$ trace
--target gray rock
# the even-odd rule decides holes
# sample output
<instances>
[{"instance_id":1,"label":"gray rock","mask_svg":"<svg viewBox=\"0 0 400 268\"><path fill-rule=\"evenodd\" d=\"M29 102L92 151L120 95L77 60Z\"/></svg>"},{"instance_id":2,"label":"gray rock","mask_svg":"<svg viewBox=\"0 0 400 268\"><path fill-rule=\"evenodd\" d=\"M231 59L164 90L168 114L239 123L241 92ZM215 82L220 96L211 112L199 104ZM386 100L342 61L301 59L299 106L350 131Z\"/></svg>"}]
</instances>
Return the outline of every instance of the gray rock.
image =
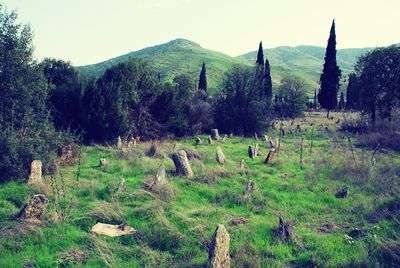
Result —
<instances>
[{"instance_id":1,"label":"gray rock","mask_svg":"<svg viewBox=\"0 0 400 268\"><path fill-rule=\"evenodd\" d=\"M230 237L226 230L224 226L219 223L214 233L213 238L210 244L209 251L207 268L230 268Z\"/></svg>"},{"instance_id":2,"label":"gray rock","mask_svg":"<svg viewBox=\"0 0 400 268\"><path fill-rule=\"evenodd\" d=\"M16 218L24 220L40 220L44 214L49 202L49 201L45 196L41 194L36 194L38 195L33 195L29 201L16 216Z\"/></svg>"},{"instance_id":3,"label":"gray rock","mask_svg":"<svg viewBox=\"0 0 400 268\"><path fill-rule=\"evenodd\" d=\"M216 152L216 160L219 164L223 165L224 164L226 160L221 148L219 147L217 147Z\"/></svg>"},{"instance_id":4,"label":"gray rock","mask_svg":"<svg viewBox=\"0 0 400 268\"><path fill-rule=\"evenodd\" d=\"M39 160L33 160L31 164L31 171L28 180L28 184L42 183L42 162Z\"/></svg>"},{"instance_id":5,"label":"gray rock","mask_svg":"<svg viewBox=\"0 0 400 268\"><path fill-rule=\"evenodd\" d=\"M219 140L220 136L219 138L219 134L218 129L211 129L211 136L212 140Z\"/></svg>"},{"instance_id":6,"label":"gray rock","mask_svg":"<svg viewBox=\"0 0 400 268\"><path fill-rule=\"evenodd\" d=\"M193 174L186 152L183 150L178 151L180 152L175 153L172 157L173 161L175 165L177 175L180 175L188 177L192 177L194 175Z\"/></svg>"}]
</instances>

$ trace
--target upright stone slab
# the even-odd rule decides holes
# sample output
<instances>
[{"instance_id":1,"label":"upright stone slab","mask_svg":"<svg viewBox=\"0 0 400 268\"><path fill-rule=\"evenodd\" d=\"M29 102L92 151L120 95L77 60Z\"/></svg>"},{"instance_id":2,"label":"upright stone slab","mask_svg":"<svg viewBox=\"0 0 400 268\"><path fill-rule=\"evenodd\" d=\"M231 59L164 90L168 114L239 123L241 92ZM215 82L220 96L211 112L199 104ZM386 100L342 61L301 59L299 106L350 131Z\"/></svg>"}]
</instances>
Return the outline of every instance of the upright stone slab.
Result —
<instances>
[{"instance_id":1,"label":"upright stone slab","mask_svg":"<svg viewBox=\"0 0 400 268\"><path fill-rule=\"evenodd\" d=\"M240 169L244 169L245 167L245 162L243 158L239 163L239 167Z\"/></svg>"},{"instance_id":2,"label":"upright stone slab","mask_svg":"<svg viewBox=\"0 0 400 268\"><path fill-rule=\"evenodd\" d=\"M123 145L122 144L122 140L120 136L118 136L117 140L117 144L116 144L118 149L121 149Z\"/></svg>"},{"instance_id":3,"label":"upright stone slab","mask_svg":"<svg viewBox=\"0 0 400 268\"><path fill-rule=\"evenodd\" d=\"M33 195L29 201L23 208L16 216L16 218L24 220L40 220L44 214L49 202L49 201L45 196L41 194L36 194L38 195Z\"/></svg>"},{"instance_id":4,"label":"upright stone slab","mask_svg":"<svg viewBox=\"0 0 400 268\"><path fill-rule=\"evenodd\" d=\"M253 146L249 145L248 150L248 154L249 158L254 159L254 151Z\"/></svg>"},{"instance_id":5,"label":"upright stone slab","mask_svg":"<svg viewBox=\"0 0 400 268\"><path fill-rule=\"evenodd\" d=\"M221 148L219 147L217 147L216 152L216 160L219 164L223 165L225 162L225 157L223 153Z\"/></svg>"},{"instance_id":6,"label":"upright stone slab","mask_svg":"<svg viewBox=\"0 0 400 268\"><path fill-rule=\"evenodd\" d=\"M163 186L161 185L165 184L166 180L166 172L165 167L166 166L162 165L158 168L158 170L155 177L155 184L159 186Z\"/></svg>"},{"instance_id":7,"label":"upright stone slab","mask_svg":"<svg viewBox=\"0 0 400 268\"><path fill-rule=\"evenodd\" d=\"M269 164L272 160L274 156L276 151L275 148L271 148L269 152L266 157L266 158L264 162L265 164Z\"/></svg>"},{"instance_id":8,"label":"upright stone slab","mask_svg":"<svg viewBox=\"0 0 400 268\"><path fill-rule=\"evenodd\" d=\"M299 133L303 132L302 131L300 124L297 124L296 128L296 132Z\"/></svg>"},{"instance_id":9,"label":"upright stone slab","mask_svg":"<svg viewBox=\"0 0 400 268\"><path fill-rule=\"evenodd\" d=\"M230 266L230 238L228 233L223 225L219 224L215 231L209 248L208 263L207 268L229 268Z\"/></svg>"},{"instance_id":10,"label":"upright stone slab","mask_svg":"<svg viewBox=\"0 0 400 268\"><path fill-rule=\"evenodd\" d=\"M199 145L203 144L203 143L200 137L196 137L196 144Z\"/></svg>"},{"instance_id":11,"label":"upright stone slab","mask_svg":"<svg viewBox=\"0 0 400 268\"><path fill-rule=\"evenodd\" d=\"M40 183L42 180L42 162L39 160L33 160L31 164L31 171L28 180L28 184Z\"/></svg>"},{"instance_id":12,"label":"upright stone slab","mask_svg":"<svg viewBox=\"0 0 400 268\"><path fill-rule=\"evenodd\" d=\"M107 165L107 159L105 158L101 158L99 161L99 167L101 168L105 168Z\"/></svg>"},{"instance_id":13,"label":"upright stone slab","mask_svg":"<svg viewBox=\"0 0 400 268\"><path fill-rule=\"evenodd\" d=\"M257 143L254 148L254 154L253 152L254 157L257 157L259 154L259 146Z\"/></svg>"},{"instance_id":14,"label":"upright stone slab","mask_svg":"<svg viewBox=\"0 0 400 268\"><path fill-rule=\"evenodd\" d=\"M120 182L118 186L118 188L117 193L121 193L125 192L126 188L126 182L124 178L120 181Z\"/></svg>"},{"instance_id":15,"label":"upright stone slab","mask_svg":"<svg viewBox=\"0 0 400 268\"><path fill-rule=\"evenodd\" d=\"M213 144L213 141L210 135L208 138L208 144L211 144L209 145Z\"/></svg>"},{"instance_id":16,"label":"upright stone slab","mask_svg":"<svg viewBox=\"0 0 400 268\"><path fill-rule=\"evenodd\" d=\"M219 134L218 129L211 129L211 136L212 140L219 140L220 136L219 138Z\"/></svg>"},{"instance_id":17,"label":"upright stone slab","mask_svg":"<svg viewBox=\"0 0 400 268\"><path fill-rule=\"evenodd\" d=\"M194 175L193 174L186 152L183 150L178 151L180 152L175 153L172 157L174 164L175 164L176 170L177 175L180 175L188 177L192 177Z\"/></svg>"},{"instance_id":18,"label":"upright stone slab","mask_svg":"<svg viewBox=\"0 0 400 268\"><path fill-rule=\"evenodd\" d=\"M258 140L258 135L255 131L254 135L253 135L255 140Z\"/></svg>"}]
</instances>

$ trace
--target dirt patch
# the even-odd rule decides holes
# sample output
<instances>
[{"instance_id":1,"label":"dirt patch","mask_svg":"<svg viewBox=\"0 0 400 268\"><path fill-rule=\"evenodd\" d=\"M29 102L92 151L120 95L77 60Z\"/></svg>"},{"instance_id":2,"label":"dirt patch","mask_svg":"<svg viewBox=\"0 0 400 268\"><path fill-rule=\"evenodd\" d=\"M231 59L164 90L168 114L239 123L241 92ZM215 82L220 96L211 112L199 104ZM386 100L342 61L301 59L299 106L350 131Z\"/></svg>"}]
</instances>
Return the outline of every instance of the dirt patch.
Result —
<instances>
[{"instance_id":1,"label":"dirt patch","mask_svg":"<svg viewBox=\"0 0 400 268\"><path fill-rule=\"evenodd\" d=\"M240 216L234 216L229 220L228 224L232 226L238 226L236 225L246 224L249 220L250 219Z\"/></svg>"}]
</instances>

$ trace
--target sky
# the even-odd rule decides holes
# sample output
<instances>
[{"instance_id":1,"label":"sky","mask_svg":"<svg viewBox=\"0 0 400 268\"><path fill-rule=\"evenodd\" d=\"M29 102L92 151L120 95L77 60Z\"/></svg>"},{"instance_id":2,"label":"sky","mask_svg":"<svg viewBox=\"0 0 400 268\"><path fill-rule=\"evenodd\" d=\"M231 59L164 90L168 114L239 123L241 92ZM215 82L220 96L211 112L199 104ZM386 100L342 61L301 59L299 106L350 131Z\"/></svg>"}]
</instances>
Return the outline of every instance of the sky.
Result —
<instances>
[{"instance_id":1,"label":"sky","mask_svg":"<svg viewBox=\"0 0 400 268\"><path fill-rule=\"evenodd\" d=\"M35 54L37 58L50 57L67 60L76 65L92 64L130 52L178 38L185 38L198 43L205 48L222 52L232 56L237 56L257 49L259 41L263 41L264 49L280 46L313 45L325 47L333 18L336 22L337 48L343 48L384 46L400 42L400 0L220 0L0 0L8 10L17 10L20 23L29 23L34 33Z\"/></svg>"}]
</instances>

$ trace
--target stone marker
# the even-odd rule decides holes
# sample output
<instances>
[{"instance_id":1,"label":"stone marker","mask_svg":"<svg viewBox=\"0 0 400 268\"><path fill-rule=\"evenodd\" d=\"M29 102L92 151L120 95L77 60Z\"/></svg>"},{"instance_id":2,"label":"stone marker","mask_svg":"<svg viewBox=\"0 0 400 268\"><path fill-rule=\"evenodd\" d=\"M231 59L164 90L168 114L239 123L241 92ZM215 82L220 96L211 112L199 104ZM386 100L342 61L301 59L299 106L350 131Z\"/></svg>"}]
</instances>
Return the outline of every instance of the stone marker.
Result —
<instances>
[{"instance_id":1,"label":"stone marker","mask_svg":"<svg viewBox=\"0 0 400 268\"><path fill-rule=\"evenodd\" d=\"M100 168L105 168L107 165L107 159L103 158L102 157L99 161L99 164Z\"/></svg>"},{"instance_id":2,"label":"stone marker","mask_svg":"<svg viewBox=\"0 0 400 268\"><path fill-rule=\"evenodd\" d=\"M245 194L248 193L254 192L256 188L256 184L255 182L250 180L247 185L245 192Z\"/></svg>"},{"instance_id":3,"label":"stone marker","mask_svg":"<svg viewBox=\"0 0 400 268\"><path fill-rule=\"evenodd\" d=\"M44 214L45 211L48 205L49 201L45 196L41 194L36 194L38 195L33 195L29 201L28 202L16 216L17 219L30 220L40 220Z\"/></svg>"},{"instance_id":4,"label":"stone marker","mask_svg":"<svg viewBox=\"0 0 400 268\"><path fill-rule=\"evenodd\" d=\"M163 152L160 144L156 142L152 144L148 152L147 153L148 156L151 157L160 158L164 158L164 152Z\"/></svg>"},{"instance_id":5,"label":"stone marker","mask_svg":"<svg viewBox=\"0 0 400 268\"><path fill-rule=\"evenodd\" d=\"M158 168L155 178L155 184L159 186L163 186L161 185L165 184L166 180L166 172L165 167L166 166L162 165Z\"/></svg>"},{"instance_id":6,"label":"stone marker","mask_svg":"<svg viewBox=\"0 0 400 268\"><path fill-rule=\"evenodd\" d=\"M289 241L295 241L295 237L293 228L294 224L292 221L284 221L283 217L281 215L279 218L279 226L277 230L276 228L276 235L284 240Z\"/></svg>"},{"instance_id":7,"label":"stone marker","mask_svg":"<svg viewBox=\"0 0 400 268\"><path fill-rule=\"evenodd\" d=\"M270 138L266 135L264 135L265 142L269 142L270 140Z\"/></svg>"},{"instance_id":8,"label":"stone marker","mask_svg":"<svg viewBox=\"0 0 400 268\"><path fill-rule=\"evenodd\" d=\"M281 137L284 138L285 136L285 131L282 127L280 130Z\"/></svg>"},{"instance_id":9,"label":"stone marker","mask_svg":"<svg viewBox=\"0 0 400 268\"><path fill-rule=\"evenodd\" d=\"M258 157L259 153L259 146L257 143L254 148L254 157Z\"/></svg>"},{"instance_id":10,"label":"stone marker","mask_svg":"<svg viewBox=\"0 0 400 268\"><path fill-rule=\"evenodd\" d=\"M136 230L125 223L120 225L114 225L101 223L97 223L92 227L91 232L94 234L99 234L108 236L113 237L117 237L119 236L131 234L135 232Z\"/></svg>"},{"instance_id":11,"label":"stone marker","mask_svg":"<svg viewBox=\"0 0 400 268\"><path fill-rule=\"evenodd\" d=\"M272 160L274 156L276 151L275 148L271 148L269 151L269 153L268 153L264 162L265 164L269 164Z\"/></svg>"},{"instance_id":12,"label":"stone marker","mask_svg":"<svg viewBox=\"0 0 400 268\"><path fill-rule=\"evenodd\" d=\"M39 160L33 160L31 164L31 171L28 180L28 184L40 183L42 180L42 162Z\"/></svg>"},{"instance_id":13,"label":"stone marker","mask_svg":"<svg viewBox=\"0 0 400 268\"><path fill-rule=\"evenodd\" d=\"M122 140L120 136L118 136L117 140L117 144L116 144L118 149L121 149L122 147Z\"/></svg>"},{"instance_id":14,"label":"stone marker","mask_svg":"<svg viewBox=\"0 0 400 268\"><path fill-rule=\"evenodd\" d=\"M228 134L224 134L222 141L222 143L226 143L226 140L228 136L226 135Z\"/></svg>"},{"instance_id":15,"label":"stone marker","mask_svg":"<svg viewBox=\"0 0 400 268\"><path fill-rule=\"evenodd\" d=\"M298 123L296 127L296 132L299 133L303 132L302 131L301 127Z\"/></svg>"},{"instance_id":16,"label":"stone marker","mask_svg":"<svg viewBox=\"0 0 400 268\"><path fill-rule=\"evenodd\" d=\"M124 177L119 184L118 188L117 193L120 193L125 192L126 188L126 183Z\"/></svg>"},{"instance_id":17,"label":"stone marker","mask_svg":"<svg viewBox=\"0 0 400 268\"><path fill-rule=\"evenodd\" d=\"M254 159L254 151L253 146L249 145L248 150L248 154L249 158Z\"/></svg>"},{"instance_id":18,"label":"stone marker","mask_svg":"<svg viewBox=\"0 0 400 268\"><path fill-rule=\"evenodd\" d=\"M229 251L230 243L230 238L224 226L219 223L214 233L213 238L210 244L209 251L207 268L230 268L230 255Z\"/></svg>"},{"instance_id":19,"label":"stone marker","mask_svg":"<svg viewBox=\"0 0 400 268\"><path fill-rule=\"evenodd\" d=\"M245 163L244 159L242 159L239 164L239 168L242 169L246 168L245 167Z\"/></svg>"},{"instance_id":20,"label":"stone marker","mask_svg":"<svg viewBox=\"0 0 400 268\"><path fill-rule=\"evenodd\" d=\"M174 164L175 164L176 170L177 175L180 175L188 177L192 177L194 175L193 174L186 152L183 150L178 151L180 152L175 153L172 157Z\"/></svg>"},{"instance_id":21,"label":"stone marker","mask_svg":"<svg viewBox=\"0 0 400 268\"><path fill-rule=\"evenodd\" d=\"M200 137L196 137L196 144L199 145L203 144L201 138Z\"/></svg>"},{"instance_id":22,"label":"stone marker","mask_svg":"<svg viewBox=\"0 0 400 268\"><path fill-rule=\"evenodd\" d=\"M219 138L219 134L218 129L211 129L211 136L212 140L219 140L220 136Z\"/></svg>"},{"instance_id":23,"label":"stone marker","mask_svg":"<svg viewBox=\"0 0 400 268\"><path fill-rule=\"evenodd\" d=\"M223 153L221 148L219 147L217 147L216 152L216 160L219 164L223 165L225 162L225 157Z\"/></svg>"},{"instance_id":24,"label":"stone marker","mask_svg":"<svg viewBox=\"0 0 400 268\"><path fill-rule=\"evenodd\" d=\"M255 132L253 136L255 140L258 140L258 136L256 132Z\"/></svg>"},{"instance_id":25,"label":"stone marker","mask_svg":"<svg viewBox=\"0 0 400 268\"><path fill-rule=\"evenodd\" d=\"M349 192L349 188L348 186L344 186L343 188L338 191L335 195L336 198L344 198L348 197Z\"/></svg>"},{"instance_id":26,"label":"stone marker","mask_svg":"<svg viewBox=\"0 0 400 268\"><path fill-rule=\"evenodd\" d=\"M210 135L208 138L208 144L213 144L213 141Z\"/></svg>"}]
</instances>

